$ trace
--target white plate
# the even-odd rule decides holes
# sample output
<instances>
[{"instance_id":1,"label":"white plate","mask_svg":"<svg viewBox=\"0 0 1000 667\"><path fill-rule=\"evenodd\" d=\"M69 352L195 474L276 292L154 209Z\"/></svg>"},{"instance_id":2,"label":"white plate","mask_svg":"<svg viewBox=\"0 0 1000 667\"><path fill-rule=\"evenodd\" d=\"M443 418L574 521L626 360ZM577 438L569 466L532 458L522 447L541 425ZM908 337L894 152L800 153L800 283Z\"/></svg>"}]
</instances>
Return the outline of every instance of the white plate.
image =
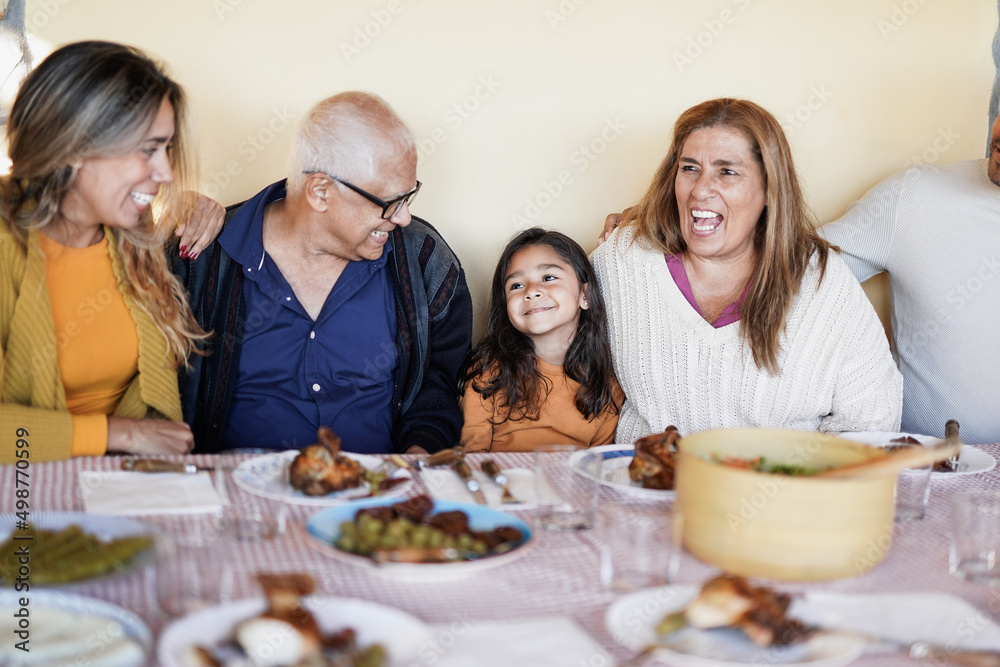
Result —
<instances>
[{"instance_id":1,"label":"white plate","mask_svg":"<svg viewBox=\"0 0 1000 667\"><path fill-rule=\"evenodd\" d=\"M432 514L445 511L462 510L469 518L469 526L475 530L490 530L499 526L514 526L522 532L524 540L520 545L504 553L473 560L442 563L388 563L379 565L370 558L340 550L333 545L339 537L341 523L353 520L357 511L363 507L391 504L396 501L380 499L360 506L347 506L328 508L310 518L306 527L310 544L336 560L365 568L374 573L392 578L410 581L445 580L464 576L502 565L524 556L533 544L531 529L525 522L514 516L482 505L441 500L435 500Z\"/></svg>"},{"instance_id":2,"label":"white plate","mask_svg":"<svg viewBox=\"0 0 1000 667\"><path fill-rule=\"evenodd\" d=\"M320 596L304 597L304 606L312 612L323 633L332 633L345 628L354 628L359 646L381 643L387 649L390 667L401 667L415 662L419 650L431 637L430 629L418 619L398 609L366 600ZM185 654L192 646L202 646L210 649L229 640L235 627L242 621L258 615L266 609L266 602L262 597L204 609L177 620L166 627L160 638L157 655L161 667L186 667Z\"/></svg>"},{"instance_id":3,"label":"white plate","mask_svg":"<svg viewBox=\"0 0 1000 667\"><path fill-rule=\"evenodd\" d=\"M602 473L598 483L627 495L648 500L665 500L675 498L675 491L669 490L646 489L629 478L628 468L634 456L634 445L611 444L583 449L573 453L569 460L569 464L573 471L582 476L594 479L594 475L585 470L582 465L583 458L588 454L597 453L603 457Z\"/></svg>"},{"instance_id":4,"label":"white plate","mask_svg":"<svg viewBox=\"0 0 1000 667\"><path fill-rule=\"evenodd\" d=\"M58 664L99 665L106 667L142 667L152 653L153 639L151 631L140 618L125 609L101 600L54 591L31 591L27 593L4 589L0 594L0 627L4 640L0 648L0 664L10 664L10 657L41 659L43 652L56 651L61 644L67 657ZM17 620L14 616L20 609L19 599L29 597L29 653L24 653L14 647L21 640L15 633Z\"/></svg>"},{"instance_id":5,"label":"white plate","mask_svg":"<svg viewBox=\"0 0 1000 667\"><path fill-rule=\"evenodd\" d=\"M607 628L616 641L634 651L640 651L650 643L659 642L665 646L656 652L674 665L692 667L731 667L735 665L777 664L786 667L830 667L849 664L860 656L865 646L863 639L847 634L823 633L786 647L764 648L754 645L741 631L733 629L702 630L687 628L665 637L658 637L654 630L656 624L667 614L682 610L701 589L697 586L669 586L660 588L642 590L618 599L606 612L605 621ZM807 598L794 601L794 605L807 605L811 602Z\"/></svg>"},{"instance_id":6,"label":"white plate","mask_svg":"<svg viewBox=\"0 0 1000 667\"><path fill-rule=\"evenodd\" d=\"M156 531L151 527L138 521L126 517L70 512L32 511L28 513L28 520L38 529L60 531L73 524L78 525L85 533L92 534L104 542L118 538L141 535L148 535L156 540ZM128 573L155 559L156 548L153 546L140 553L130 562L125 570L110 571L98 576L57 585L62 586L84 584ZM15 513L0 514L0 544L5 543L14 531L19 518ZM32 587L44 586L32 582Z\"/></svg>"},{"instance_id":7,"label":"white plate","mask_svg":"<svg viewBox=\"0 0 1000 667\"><path fill-rule=\"evenodd\" d=\"M272 499L294 504L317 506L327 506L336 505L369 496L370 489L368 484L363 482L359 487L336 492L323 496L308 496L294 489L288 481L288 468L301 450L289 450L251 458L239 464L233 473L233 478L237 485L250 493ZM412 474L405 470L396 470L391 476L395 478L403 478L407 480L386 491L379 493L379 497L394 497L404 495L412 485ZM346 456L357 461L368 470L375 470L384 463L382 458L369 455L341 452Z\"/></svg>"},{"instance_id":8,"label":"white plate","mask_svg":"<svg viewBox=\"0 0 1000 667\"><path fill-rule=\"evenodd\" d=\"M951 472L934 472L932 476L936 478L947 477L964 474L975 474L992 470L996 465L996 460L988 453L978 448L968 445L963 445L959 457L959 470ZM883 447L890 445L892 440L908 436L916 439L925 445L939 442L938 438L931 436L905 433L883 432L851 432L835 434L841 437L874 446Z\"/></svg>"}]
</instances>

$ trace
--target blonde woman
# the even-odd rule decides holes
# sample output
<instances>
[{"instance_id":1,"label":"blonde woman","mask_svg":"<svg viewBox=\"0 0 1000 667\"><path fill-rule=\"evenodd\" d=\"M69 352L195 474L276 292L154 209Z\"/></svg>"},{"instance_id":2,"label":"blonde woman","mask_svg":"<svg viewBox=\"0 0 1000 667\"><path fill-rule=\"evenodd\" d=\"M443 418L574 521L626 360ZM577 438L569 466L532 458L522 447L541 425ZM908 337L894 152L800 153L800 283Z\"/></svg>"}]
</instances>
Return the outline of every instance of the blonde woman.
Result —
<instances>
[{"instance_id":1,"label":"blonde woman","mask_svg":"<svg viewBox=\"0 0 1000 667\"><path fill-rule=\"evenodd\" d=\"M8 127L11 176L0 184L0 433L0 462L26 457L38 461L117 451L150 454L186 453L194 446L190 428L182 420L176 373L206 336L193 319L183 289L170 271L164 249L194 204L183 192L192 180L185 129L185 97L180 87L154 62L135 48L104 42L80 42L56 50L27 76L13 105ZM213 240L219 225L214 221L188 223L178 235L181 254L192 258Z\"/></svg>"}]
</instances>

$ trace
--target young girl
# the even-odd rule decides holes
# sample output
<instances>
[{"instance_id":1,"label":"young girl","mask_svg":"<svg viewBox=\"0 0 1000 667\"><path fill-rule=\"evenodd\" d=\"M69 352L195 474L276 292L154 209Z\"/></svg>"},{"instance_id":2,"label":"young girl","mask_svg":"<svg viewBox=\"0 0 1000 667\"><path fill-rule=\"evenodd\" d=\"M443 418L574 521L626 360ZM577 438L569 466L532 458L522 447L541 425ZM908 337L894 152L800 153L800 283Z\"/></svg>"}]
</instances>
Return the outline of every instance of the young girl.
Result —
<instances>
[{"instance_id":1,"label":"young girl","mask_svg":"<svg viewBox=\"0 0 1000 667\"><path fill-rule=\"evenodd\" d=\"M509 242L500 259L492 281L486 334L471 352L462 373L464 424L461 441L467 451L530 451L540 445L570 443L588 446L612 443L623 396L614 375L610 347L606 337L605 309L591 264L581 246L564 234L535 227L518 234Z\"/></svg>"}]
</instances>

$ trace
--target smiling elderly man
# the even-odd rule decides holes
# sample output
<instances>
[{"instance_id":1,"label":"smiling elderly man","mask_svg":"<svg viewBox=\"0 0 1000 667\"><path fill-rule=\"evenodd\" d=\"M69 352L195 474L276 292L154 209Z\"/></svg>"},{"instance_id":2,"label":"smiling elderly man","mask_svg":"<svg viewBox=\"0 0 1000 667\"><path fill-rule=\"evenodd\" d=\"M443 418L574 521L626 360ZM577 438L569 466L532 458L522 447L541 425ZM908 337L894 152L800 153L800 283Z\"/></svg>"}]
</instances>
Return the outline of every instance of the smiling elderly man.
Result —
<instances>
[{"instance_id":1,"label":"smiling elderly man","mask_svg":"<svg viewBox=\"0 0 1000 667\"><path fill-rule=\"evenodd\" d=\"M211 452L234 447L299 448L315 442L318 426L329 426L341 436L346 451L378 453L441 449L456 443L463 423L457 401L457 374L470 345L472 312L465 276L458 259L434 228L410 214L409 205L421 187L416 178L416 152L412 134L381 97L352 91L323 100L307 114L295 139L288 180L274 183L232 211L220 239L195 262L180 261L176 269L190 289L195 316L215 335L209 356L197 359L181 383L186 420L193 425L196 452Z\"/></svg>"},{"instance_id":2,"label":"smiling elderly man","mask_svg":"<svg viewBox=\"0 0 1000 667\"><path fill-rule=\"evenodd\" d=\"M820 228L820 234L842 249L845 261L860 281L887 270L892 293L892 324L895 340L895 355L904 380L902 427L904 431L942 436L946 419L959 420L963 439L970 443L1000 443L1000 274L1000 121L993 124L989 157L940 167L921 165L896 174L874 187L839 219Z\"/></svg>"}]
</instances>

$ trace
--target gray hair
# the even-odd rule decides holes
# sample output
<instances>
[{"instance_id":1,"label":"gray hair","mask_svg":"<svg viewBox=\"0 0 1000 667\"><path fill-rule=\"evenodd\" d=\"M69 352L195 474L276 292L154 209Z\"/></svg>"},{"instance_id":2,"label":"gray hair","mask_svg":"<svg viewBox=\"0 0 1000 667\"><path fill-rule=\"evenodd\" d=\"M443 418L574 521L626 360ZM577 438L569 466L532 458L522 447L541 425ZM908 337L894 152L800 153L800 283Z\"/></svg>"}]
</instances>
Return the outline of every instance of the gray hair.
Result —
<instances>
[{"instance_id":1,"label":"gray hair","mask_svg":"<svg viewBox=\"0 0 1000 667\"><path fill-rule=\"evenodd\" d=\"M287 190L290 197L300 193L306 178L305 171L321 171L349 181L369 182L375 178L378 161L387 155L415 153L415 142L412 134L388 103L378 96L370 93L354 91L339 94L321 101L307 113L300 126L294 142L290 159Z\"/></svg>"}]
</instances>

